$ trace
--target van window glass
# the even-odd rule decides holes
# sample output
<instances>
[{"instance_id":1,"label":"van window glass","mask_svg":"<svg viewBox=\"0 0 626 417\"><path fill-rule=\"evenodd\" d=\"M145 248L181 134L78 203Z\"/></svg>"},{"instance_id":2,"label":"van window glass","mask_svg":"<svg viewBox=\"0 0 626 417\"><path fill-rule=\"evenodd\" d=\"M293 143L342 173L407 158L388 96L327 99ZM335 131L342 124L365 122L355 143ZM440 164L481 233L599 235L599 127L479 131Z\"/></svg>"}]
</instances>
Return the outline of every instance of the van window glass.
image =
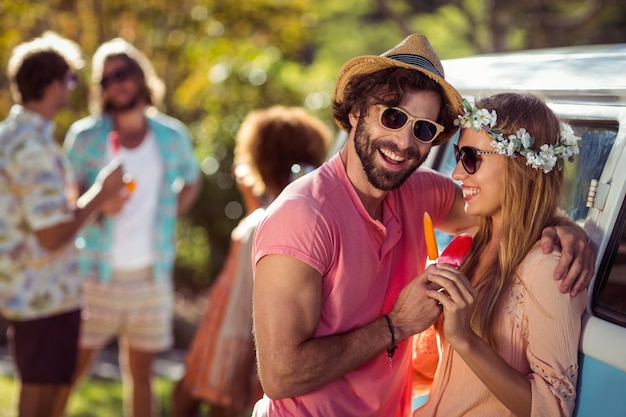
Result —
<instances>
[{"instance_id":1,"label":"van window glass","mask_svg":"<svg viewBox=\"0 0 626 417\"><path fill-rule=\"evenodd\" d=\"M622 205L617 222L614 228L603 257L596 279L599 284L595 285L592 300L592 308L595 314L600 317L612 322L626 327L626 199Z\"/></svg>"},{"instance_id":2,"label":"van window glass","mask_svg":"<svg viewBox=\"0 0 626 417\"><path fill-rule=\"evenodd\" d=\"M591 179L599 179L609 154L617 137L617 123L609 122L569 121L577 136L582 138L579 156L572 162L566 162L564 168L564 185L562 193L560 206L574 220L580 222L584 221L588 212L586 204Z\"/></svg>"},{"instance_id":3,"label":"van window glass","mask_svg":"<svg viewBox=\"0 0 626 417\"><path fill-rule=\"evenodd\" d=\"M572 218L580 223L587 217L588 209L586 203L591 179L599 179L609 154L617 136L618 124L614 122L597 122L582 121L570 123L577 135L581 136L583 141L579 157L576 161L565 165L565 186L561 201L561 206ZM591 301L591 307L595 315L609 321L626 327L626 201L624 201L605 251L597 274Z\"/></svg>"}]
</instances>

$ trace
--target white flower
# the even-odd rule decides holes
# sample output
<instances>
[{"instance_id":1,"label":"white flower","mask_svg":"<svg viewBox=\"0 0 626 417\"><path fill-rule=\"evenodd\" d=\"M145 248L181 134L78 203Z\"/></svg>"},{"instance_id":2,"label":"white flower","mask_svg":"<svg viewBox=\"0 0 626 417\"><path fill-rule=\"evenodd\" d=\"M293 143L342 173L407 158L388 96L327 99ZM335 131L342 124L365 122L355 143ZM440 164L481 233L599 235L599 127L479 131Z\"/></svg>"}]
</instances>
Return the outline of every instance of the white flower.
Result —
<instances>
[{"instance_id":1,"label":"white flower","mask_svg":"<svg viewBox=\"0 0 626 417\"><path fill-rule=\"evenodd\" d=\"M479 109L474 115L473 127L478 130L479 129L483 129L488 130L496 124L497 116L495 111L490 112L486 109Z\"/></svg>"},{"instance_id":2,"label":"white flower","mask_svg":"<svg viewBox=\"0 0 626 417\"><path fill-rule=\"evenodd\" d=\"M540 147L540 154L544 155L545 157L554 156L554 150L552 145L545 144Z\"/></svg>"},{"instance_id":3,"label":"white flower","mask_svg":"<svg viewBox=\"0 0 626 417\"><path fill-rule=\"evenodd\" d=\"M545 144L541 146L540 151L537 155L538 161L539 159L541 164L540 166L546 174L548 172L555 166L557 159L552 145Z\"/></svg>"},{"instance_id":4,"label":"white flower","mask_svg":"<svg viewBox=\"0 0 626 417\"><path fill-rule=\"evenodd\" d=\"M501 135L497 135L491 136L495 138L491 140L491 144L498 152L500 154L510 156L510 154L508 150L509 144L509 142L500 134Z\"/></svg>"},{"instance_id":5,"label":"white flower","mask_svg":"<svg viewBox=\"0 0 626 417\"><path fill-rule=\"evenodd\" d=\"M516 133L516 135L520 140L524 149L530 148L531 145L532 147L532 139L530 135L526 130L525 128L520 128Z\"/></svg>"},{"instance_id":6,"label":"white flower","mask_svg":"<svg viewBox=\"0 0 626 417\"><path fill-rule=\"evenodd\" d=\"M570 146L576 145L579 139L575 134L573 130L569 125L564 123L560 123L560 143Z\"/></svg>"},{"instance_id":7,"label":"white flower","mask_svg":"<svg viewBox=\"0 0 626 417\"><path fill-rule=\"evenodd\" d=\"M466 128L471 127L470 121L469 119L469 115L466 110L462 115L458 115L456 120L455 118L454 123L455 126L459 126L462 128Z\"/></svg>"},{"instance_id":8,"label":"white flower","mask_svg":"<svg viewBox=\"0 0 626 417\"><path fill-rule=\"evenodd\" d=\"M517 146L515 142L511 140L510 142L509 140L507 146L506 144L507 156L512 157L514 154L517 149Z\"/></svg>"}]
</instances>

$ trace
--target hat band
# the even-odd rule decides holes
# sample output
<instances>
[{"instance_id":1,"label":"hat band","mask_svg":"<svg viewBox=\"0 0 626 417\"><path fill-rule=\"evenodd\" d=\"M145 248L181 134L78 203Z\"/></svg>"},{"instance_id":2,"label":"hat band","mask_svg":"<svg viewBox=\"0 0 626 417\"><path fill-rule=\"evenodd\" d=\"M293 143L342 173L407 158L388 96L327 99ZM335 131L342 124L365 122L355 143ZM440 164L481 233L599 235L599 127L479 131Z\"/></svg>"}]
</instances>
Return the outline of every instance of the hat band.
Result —
<instances>
[{"instance_id":1,"label":"hat band","mask_svg":"<svg viewBox=\"0 0 626 417\"><path fill-rule=\"evenodd\" d=\"M443 76L434 66L429 60L421 56L409 54L399 54L397 55L392 55L388 56L388 58L410 65L418 67L429 71L434 73L442 78L444 78Z\"/></svg>"}]
</instances>

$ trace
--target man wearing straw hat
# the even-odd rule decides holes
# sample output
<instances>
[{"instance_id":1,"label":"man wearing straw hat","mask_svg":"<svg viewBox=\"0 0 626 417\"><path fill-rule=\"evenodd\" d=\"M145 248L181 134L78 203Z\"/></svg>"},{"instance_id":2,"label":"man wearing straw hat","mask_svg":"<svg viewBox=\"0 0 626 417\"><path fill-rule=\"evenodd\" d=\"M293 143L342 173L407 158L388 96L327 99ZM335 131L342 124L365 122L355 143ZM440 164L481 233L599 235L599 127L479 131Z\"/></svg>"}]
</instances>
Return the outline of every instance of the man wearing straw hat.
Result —
<instances>
[{"instance_id":1,"label":"man wearing straw hat","mask_svg":"<svg viewBox=\"0 0 626 417\"><path fill-rule=\"evenodd\" d=\"M462 192L449 178L420 167L433 145L444 143L455 133L453 121L461 111L461 95L445 81L441 62L424 36L412 35L382 56L363 56L350 59L340 71L335 89L333 114L339 126L350 134L344 147L319 169L290 185L268 210L255 236L254 251L255 280L253 313L259 373L266 396L256 404L253 416L405 416L411 413L411 336L426 329L439 317L442 308L425 294L429 288L422 218L426 210L439 230L454 234L473 228L478 222L465 215ZM543 246L550 251L555 241L565 245L559 268L562 290L574 295L586 287L593 271L594 255L583 243L584 235L576 226L544 233Z\"/></svg>"}]
</instances>

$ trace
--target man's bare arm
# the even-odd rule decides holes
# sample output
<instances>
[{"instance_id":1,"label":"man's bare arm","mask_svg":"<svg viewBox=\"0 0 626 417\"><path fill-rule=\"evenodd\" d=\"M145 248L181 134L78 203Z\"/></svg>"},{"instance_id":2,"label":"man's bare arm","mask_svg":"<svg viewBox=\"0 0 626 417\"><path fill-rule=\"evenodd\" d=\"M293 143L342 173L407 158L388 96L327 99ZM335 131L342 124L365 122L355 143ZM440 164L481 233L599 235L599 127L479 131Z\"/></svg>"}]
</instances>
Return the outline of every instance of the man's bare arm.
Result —
<instances>
[{"instance_id":1,"label":"man's bare arm","mask_svg":"<svg viewBox=\"0 0 626 417\"><path fill-rule=\"evenodd\" d=\"M360 328L345 333L321 337L313 337L320 321L322 280L320 274L310 266L293 258L283 255L272 255L262 258L257 265L254 288L254 327L260 378L265 392L271 399L280 399L300 395L325 385L347 374L386 350L391 345L391 335L385 318L381 316ZM429 327L441 311L436 304L425 296L425 277L410 284L411 290L402 292L394 310L389 314L394 324L396 337L398 341ZM430 314L421 314L416 311L430 308ZM418 293L423 300L415 300Z\"/></svg>"},{"instance_id":2,"label":"man's bare arm","mask_svg":"<svg viewBox=\"0 0 626 417\"><path fill-rule=\"evenodd\" d=\"M35 231L38 242L44 249L51 251L56 250L68 244L74 237L78 231L88 220L91 217L99 211L106 200L115 196L124 186L122 166L116 161L106 166L99 174L94 184L83 194L79 197L75 211L72 219L73 220Z\"/></svg>"},{"instance_id":3,"label":"man's bare arm","mask_svg":"<svg viewBox=\"0 0 626 417\"><path fill-rule=\"evenodd\" d=\"M188 211L195 202L201 190L202 185L201 180L194 181L196 182L187 183L183 186L178 194L178 202L177 215L181 215L187 213Z\"/></svg>"}]
</instances>

